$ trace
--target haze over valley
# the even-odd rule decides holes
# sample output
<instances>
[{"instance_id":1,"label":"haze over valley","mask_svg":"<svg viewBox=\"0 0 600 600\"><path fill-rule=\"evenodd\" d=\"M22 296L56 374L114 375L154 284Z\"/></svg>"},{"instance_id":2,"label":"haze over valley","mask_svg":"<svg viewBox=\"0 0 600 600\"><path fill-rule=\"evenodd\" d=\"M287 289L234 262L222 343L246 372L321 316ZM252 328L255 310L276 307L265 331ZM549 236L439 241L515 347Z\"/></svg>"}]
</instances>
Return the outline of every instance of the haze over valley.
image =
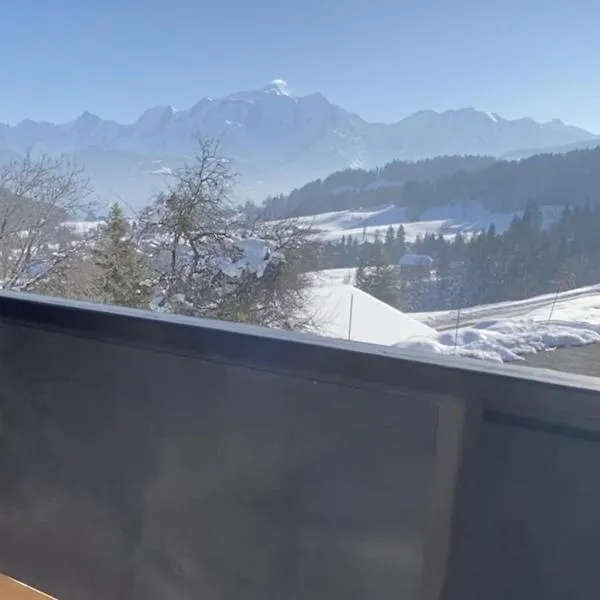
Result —
<instances>
[{"instance_id":1,"label":"haze over valley","mask_svg":"<svg viewBox=\"0 0 600 600\"><path fill-rule=\"evenodd\" d=\"M237 201L262 201L266 196L287 192L310 181L347 168L372 168L393 160L412 161L443 155L468 155L521 158L544 151L559 152L570 148L594 146L600 142L598 135L556 119L541 124L530 118L510 120L493 113L468 108L442 111L422 110L394 123L372 123L332 103L320 93L297 96L289 92L287 83L277 80L257 90L236 92L220 98L203 98L186 110L176 110L171 105L148 108L134 123L123 124L86 112L70 122L57 124L26 119L13 126L0 125L0 160L5 161L30 150L34 153L63 154L85 169L103 206L118 200L136 209L145 205L150 197L165 186L171 172L193 157L196 135L220 140L222 154L230 160L238 178L234 194Z\"/></svg>"}]
</instances>

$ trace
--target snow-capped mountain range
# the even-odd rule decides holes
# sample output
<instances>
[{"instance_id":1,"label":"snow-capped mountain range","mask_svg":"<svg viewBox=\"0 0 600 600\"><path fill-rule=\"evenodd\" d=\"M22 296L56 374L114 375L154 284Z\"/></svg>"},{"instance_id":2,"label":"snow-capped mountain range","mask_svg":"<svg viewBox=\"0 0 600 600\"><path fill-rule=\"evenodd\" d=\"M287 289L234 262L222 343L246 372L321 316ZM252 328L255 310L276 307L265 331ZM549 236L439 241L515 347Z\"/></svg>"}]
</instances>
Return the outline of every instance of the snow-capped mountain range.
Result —
<instances>
[{"instance_id":1,"label":"snow-capped mountain range","mask_svg":"<svg viewBox=\"0 0 600 600\"><path fill-rule=\"evenodd\" d=\"M371 167L396 159L413 160L445 154L484 154L500 156L533 148L541 150L597 140L600 144L600 137L559 120L541 123L529 118L512 120L470 108L440 112L429 110L420 111L392 124L370 123L332 103L319 93L298 96L290 94L284 81L276 80L262 89L235 93L219 99L203 98L188 110L176 110L170 106L149 108L132 124L122 124L85 112L73 121L62 124L25 120L14 126L0 125L0 158L29 150L67 154L86 167L101 199L108 203L119 198L134 206L142 205L151 194L162 187L170 170L180 165L193 151L193 134L220 139L223 153L231 159L240 181L238 199L260 199L270 193L284 192L307 181L347 167Z\"/></svg>"}]
</instances>

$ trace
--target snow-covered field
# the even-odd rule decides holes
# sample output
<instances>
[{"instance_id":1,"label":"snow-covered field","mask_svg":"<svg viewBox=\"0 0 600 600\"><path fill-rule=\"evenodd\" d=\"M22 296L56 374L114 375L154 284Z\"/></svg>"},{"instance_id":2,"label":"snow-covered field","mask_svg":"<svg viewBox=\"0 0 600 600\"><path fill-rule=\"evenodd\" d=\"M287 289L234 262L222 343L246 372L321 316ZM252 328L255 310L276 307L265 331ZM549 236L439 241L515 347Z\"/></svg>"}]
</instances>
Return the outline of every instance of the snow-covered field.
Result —
<instances>
[{"instance_id":1,"label":"snow-covered field","mask_svg":"<svg viewBox=\"0 0 600 600\"><path fill-rule=\"evenodd\" d=\"M435 330L428 326L351 285L338 280L337 274L330 280L326 277L317 280L311 292L307 315L316 325L315 332L326 336L388 346L394 345L400 339L410 342L416 342L422 339L433 339L436 334Z\"/></svg>"},{"instance_id":2,"label":"snow-covered field","mask_svg":"<svg viewBox=\"0 0 600 600\"><path fill-rule=\"evenodd\" d=\"M76 235L83 236L95 231L100 227L104 225L106 221L65 221L62 225L71 231Z\"/></svg>"},{"instance_id":3,"label":"snow-covered field","mask_svg":"<svg viewBox=\"0 0 600 600\"><path fill-rule=\"evenodd\" d=\"M333 269L316 273L311 293L307 316L317 324L316 331L321 335L403 348L416 352L462 355L501 362L519 360L523 355L549 349L600 342L600 284L556 294L550 294L513 302L505 302L462 309L459 315L454 311L406 314L385 304L352 286L354 269ZM344 211L325 213L305 219L324 239L334 240L350 235L372 240L377 230L382 236L390 224L396 227L400 224L404 226L408 240L414 240L416 236L431 233L453 236L459 231L466 235L478 232L493 223L498 231L504 231L509 225L515 214L493 214L474 202L465 206L442 207L426 211L420 222L406 222L406 209L391 206L371 211ZM65 225L82 235L98 227L99 223L72 222ZM547 224L558 218L561 207L543 207L542 212ZM556 298L556 305L551 313Z\"/></svg>"},{"instance_id":4,"label":"snow-covered field","mask_svg":"<svg viewBox=\"0 0 600 600\"><path fill-rule=\"evenodd\" d=\"M409 351L464 356L500 362L520 360L523 355L564 347L600 342L600 284L555 294L548 294L514 302L505 302L463 309L459 316L456 311L443 311L431 313L403 313L352 287L348 282L352 280L353 269L333 269L316 273L310 309L318 324L317 333L334 337L398 347ZM352 302L352 327L349 326L351 298ZM551 309L556 297L556 306Z\"/></svg>"},{"instance_id":5,"label":"snow-covered field","mask_svg":"<svg viewBox=\"0 0 600 600\"><path fill-rule=\"evenodd\" d=\"M548 294L513 302L505 302L463 309L458 315L456 310L431 313L415 313L410 316L441 330L436 339L422 344L421 348L440 353L453 353L455 345L459 354L504 362L518 360L523 355L541 351L600 342L600 284L554 294ZM556 298L556 306L551 308Z\"/></svg>"},{"instance_id":6,"label":"snow-covered field","mask_svg":"<svg viewBox=\"0 0 600 600\"><path fill-rule=\"evenodd\" d=\"M314 229L319 238L328 241L338 241L344 236L351 236L359 241L373 241L377 231L382 238L390 224L396 229L401 223L404 228L407 241L412 242L418 237L430 233L452 237L459 232L467 236L477 233L487 228L493 223L499 233L507 230L514 216L522 213L494 213L489 211L479 203L473 202L458 205L433 208L424 212L418 222L410 222L406 216L406 208L396 207L392 205L373 210L351 210L330 212L299 218L298 221ZM545 223L551 223L559 217L562 211L561 206L546 206L541 208Z\"/></svg>"},{"instance_id":7,"label":"snow-covered field","mask_svg":"<svg viewBox=\"0 0 600 600\"><path fill-rule=\"evenodd\" d=\"M557 348L600 342L600 284L556 294L550 294L513 302L506 302L463 309L458 316L456 311L407 314L387 306L352 288L354 269L334 269L316 273L312 308L321 307L329 316L320 320L320 334L347 339L350 297L354 297L353 320L359 324L351 333L351 339L393 346L417 352L460 355L503 362L520 360L523 355ZM498 232L506 231L516 213L498 214L487 211L481 204L473 202L461 205L441 207L425 211L419 222L407 222L406 209L390 206L375 210L352 210L325 213L301 219L316 230L320 238L333 241L352 234L359 240L372 240L378 230L382 237L389 225L403 225L408 242L429 233L453 236L459 231L467 236L487 228L493 223ZM541 209L545 223L550 224L560 216L562 207L548 206ZM429 328L421 330L414 325L416 320Z\"/></svg>"},{"instance_id":8,"label":"snow-covered field","mask_svg":"<svg viewBox=\"0 0 600 600\"><path fill-rule=\"evenodd\" d=\"M484 321L470 327L464 327L454 331L439 332L434 338L416 341L401 341L395 346L415 351L449 355L453 354L499 362L508 362L521 360L524 355L546 350L553 350L564 347L584 345L600 341L600 321L593 323L587 321L569 321L553 320L549 322L532 318L522 319L495 319Z\"/></svg>"},{"instance_id":9,"label":"snow-covered field","mask_svg":"<svg viewBox=\"0 0 600 600\"><path fill-rule=\"evenodd\" d=\"M461 326L471 325L484 320L504 318L505 319L517 317L525 318L534 316L544 320L549 320L552 311L552 321L562 314L571 318L575 315L590 314L590 308L596 304L600 304L600 284L565 291L558 293L551 293L520 300L481 305L462 309L458 315ZM413 317L439 330L455 327L457 318L457 311L438 311L415 313L411 313ZM554 310L551 309L556 299Z\"/></svg>"}]
</instances>

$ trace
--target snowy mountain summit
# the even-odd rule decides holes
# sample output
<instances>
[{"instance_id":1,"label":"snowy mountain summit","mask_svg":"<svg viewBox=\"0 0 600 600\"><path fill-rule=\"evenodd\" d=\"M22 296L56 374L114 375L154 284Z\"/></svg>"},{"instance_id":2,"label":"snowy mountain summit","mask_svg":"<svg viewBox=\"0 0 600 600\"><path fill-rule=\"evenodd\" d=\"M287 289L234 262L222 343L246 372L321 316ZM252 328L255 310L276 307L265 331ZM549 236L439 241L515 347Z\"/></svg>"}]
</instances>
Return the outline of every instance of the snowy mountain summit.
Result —
<instances>
[{"instance_id":1,"label":"snowy mountain summit","mask_svg":"<svg viewBox=\"0 0 600 600\"><path fill-rule=\"evenodd\" d=\"M274 93L277 95L290 96L292 95L289 88L287 82L281 79L274 79L271 83L262 90L270 93Z\"/></svg>"},{"instance_id":2,"label":"snowy mountain summit","mask_svg":"<svg viewBox=\"0 0 600 600\"><path fill-rule=\"evenodd\" d=\"M510 120L496 114L470 108L444 111L422 110L392 124L371 123L331 102L320 93L293 94L285 80L275 79L265 86L235 93L219 98L203 98L186 110L176 110L171 106L157 106L144 111L133 123L121 124L86 112L70 122L58 124L25 120L14 126L0 125L0 156L29 150L68 154L87 167L102 199L110 202L119 196L138 206L144 203L148 195L164 184L164 176L193 152L193 134L220 139L223 153L229 157L239 177L241 199L252 197L260 199L269 193L284 192L307 181L347 167L372 167L394 159L415 160L445 154L487 154L496 156L533 148L542 149L598 139L594 134L556 120L541 124L529 118Z\"/></svg>"}]
</instances>

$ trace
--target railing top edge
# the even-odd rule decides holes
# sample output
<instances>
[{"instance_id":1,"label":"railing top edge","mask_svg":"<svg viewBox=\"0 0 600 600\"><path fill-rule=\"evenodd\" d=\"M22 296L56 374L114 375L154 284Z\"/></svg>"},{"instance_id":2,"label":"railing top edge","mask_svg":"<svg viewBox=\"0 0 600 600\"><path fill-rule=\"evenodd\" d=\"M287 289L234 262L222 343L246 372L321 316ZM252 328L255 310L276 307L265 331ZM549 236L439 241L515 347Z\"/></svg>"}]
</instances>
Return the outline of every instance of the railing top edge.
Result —
<instances>
[{"instance_id":1,"label":"railing top edge","mask_svg":"<svg viewBox=\"0 0 600 600\"><path fill-rule=\"evenodd\" d=\"M196 355L203 358L266 368L275 371L295 371L327 377L338 376L387 387L401 386L428 393L473 399L489 398L496 403L518 386L522 396L526 388L600 398L600 379L581 375L507 364L499 364L461 357L409 352L394 348L240 324L187 317L16 292L1 291L0 296L0 321L6 320L33 327L68 331L73 334L126 344L150 347L154 349Z\"/></svg>"}]
</instances>

